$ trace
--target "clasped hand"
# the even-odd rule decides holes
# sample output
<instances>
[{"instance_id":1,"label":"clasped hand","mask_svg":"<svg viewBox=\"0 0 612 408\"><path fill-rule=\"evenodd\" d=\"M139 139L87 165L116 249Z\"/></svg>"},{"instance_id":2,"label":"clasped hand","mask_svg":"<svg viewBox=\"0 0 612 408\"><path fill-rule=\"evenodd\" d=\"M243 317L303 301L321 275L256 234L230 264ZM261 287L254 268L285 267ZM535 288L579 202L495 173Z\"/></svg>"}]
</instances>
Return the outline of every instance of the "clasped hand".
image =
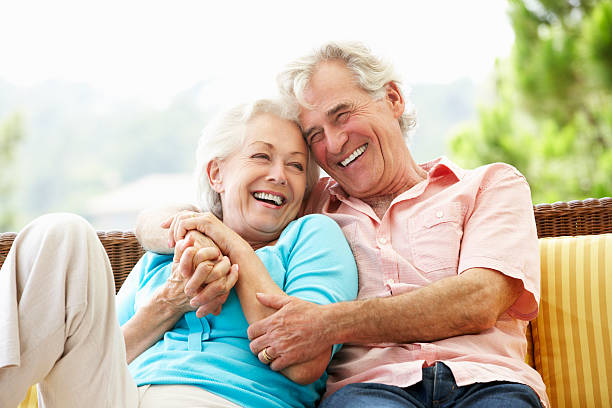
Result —
<instances>
[{"instance_id":1,"label":"clasped hand","mask_svg":"<svg viewBox=\"0 0 612 408\"><path fill-rule=\"evenodd\" d=\"M172 271L166 286L173 295L168 302L183 312L195 310L198 318L202 317L210 313L219 314L231 290L238 278L238 265L232 265L228 257L223 255L215 243L200 231L210 230L214 235L224 231L225 226L212 214L204 214L187 211L183 211L163 222L161 226L169 230L169 245L175 247Z\"/></svg>"}]
</instances>

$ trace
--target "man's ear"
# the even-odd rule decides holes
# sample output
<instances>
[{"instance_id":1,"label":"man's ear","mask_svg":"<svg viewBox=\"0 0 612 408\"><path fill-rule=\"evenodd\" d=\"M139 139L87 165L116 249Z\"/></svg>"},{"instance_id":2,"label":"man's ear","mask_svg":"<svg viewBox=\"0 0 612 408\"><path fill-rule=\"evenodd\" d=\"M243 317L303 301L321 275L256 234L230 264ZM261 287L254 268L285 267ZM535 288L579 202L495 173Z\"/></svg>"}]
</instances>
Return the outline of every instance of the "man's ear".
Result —
<instances>
[{"instance_id":1,"label":"man's ear","mask_svg":"<svg viewBox=\"0 0 612 408\"><path fill-rule=\"evenodd\" d=\"M386 101L390 104L395 117L399 119L404 112L405 105L404 100L399 88L395 82L391 81L385 85L386 95Z\"/></svg>"},{"instance_id":2,"label":"man's ear","mask_svg":"<svg viewBox=\"0 0 612 408\"><path fill-rule=\"evenodd\" d=\"M207 174L211 185L214 190L219 194L223 192L224 190L222 179L222 170L220 161L217 159L213 159L208 163L207 170Z\"/></svg>"}]
</instances>

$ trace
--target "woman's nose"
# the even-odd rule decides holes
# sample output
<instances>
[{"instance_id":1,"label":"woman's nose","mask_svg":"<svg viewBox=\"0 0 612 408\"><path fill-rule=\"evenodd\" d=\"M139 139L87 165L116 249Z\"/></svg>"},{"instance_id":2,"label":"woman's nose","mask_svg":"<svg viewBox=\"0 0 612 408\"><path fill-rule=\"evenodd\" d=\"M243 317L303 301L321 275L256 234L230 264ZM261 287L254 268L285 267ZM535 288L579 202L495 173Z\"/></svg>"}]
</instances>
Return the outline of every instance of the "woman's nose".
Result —
<instances>
[{"instance_id":1,"label":"woman's nose","mask_svg":"<svg viewBox=\"0 0 612 408\"><path fill-rule=\"evenodd\" d=\"M267 180L282 185L287 185L287 180L285 172L284 163L276 163L271 166L270 171L267 177Z\"/></svg>"}]
</instances>

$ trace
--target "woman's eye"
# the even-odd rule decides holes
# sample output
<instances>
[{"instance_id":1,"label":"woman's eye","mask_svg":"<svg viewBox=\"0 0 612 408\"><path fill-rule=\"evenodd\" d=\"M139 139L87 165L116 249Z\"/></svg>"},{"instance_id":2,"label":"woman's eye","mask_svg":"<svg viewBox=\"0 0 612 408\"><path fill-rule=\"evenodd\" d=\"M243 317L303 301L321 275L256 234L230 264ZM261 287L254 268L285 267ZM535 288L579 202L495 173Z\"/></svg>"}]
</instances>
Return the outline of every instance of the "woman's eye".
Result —
<instances>
[{"instance_id":1,"label":"woman's eye","mask_svg":"<svg viewBox=\"0 0 612 408\"><path fill-rule=\"evenodd\" d=\"M262 159L269 160L270 158L267 154L263 153L258 153L253 155L252 154L251 158L260 159Z\"/></svg>"},{"instance_id":2,"label":"woman's eye","mask_svg":"<svg viewBox=\"0 0 612 408\"><path fill-rule=\"evenodd\" d=\"M290 163L290 165L301 171L305 170L304 169L304 166L300 163L296 163L298 162L294 163Z\"/></svg>"}]
</instances>

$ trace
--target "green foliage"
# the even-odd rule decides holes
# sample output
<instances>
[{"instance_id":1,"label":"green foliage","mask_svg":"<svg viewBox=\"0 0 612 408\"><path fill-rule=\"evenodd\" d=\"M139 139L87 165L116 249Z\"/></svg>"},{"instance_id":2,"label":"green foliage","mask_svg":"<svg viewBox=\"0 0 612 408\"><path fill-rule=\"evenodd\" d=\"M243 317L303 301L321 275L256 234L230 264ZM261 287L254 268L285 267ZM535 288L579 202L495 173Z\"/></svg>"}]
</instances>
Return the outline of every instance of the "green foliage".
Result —
<instances>
[{"instance_id":1,"label":"green foliage","mask_svg":"<svg viewBox=\"0 0 612 408\"><path fill-rule=\"evenodd\" d=\"M0 124L0 170L0 197L3 197L0 201L0 231L6 231L14 228L15 221L17 214L11 199L11 194L15 187L15 182L16 176L14 166L18 146L24 137L23 120L19 114L13 114Z\"/></svg>"},{"instance_id":2,"label":"green foliage","mask_svg":"<svg viewBox=\"0 0 612 408\"><path fill-rule=\"evenodd\" d=\"M612 195L612 0L598 1L510 0L510 15L515 33L515 42L511 59L497 64L497 98L493 105L480 110L478 123L467 125L451 138L449 146L456 160L469 167L497 161L507 162L518 168L526 177L531 185L534 202L548 202Z\"/></svg>"}]
</instances>

